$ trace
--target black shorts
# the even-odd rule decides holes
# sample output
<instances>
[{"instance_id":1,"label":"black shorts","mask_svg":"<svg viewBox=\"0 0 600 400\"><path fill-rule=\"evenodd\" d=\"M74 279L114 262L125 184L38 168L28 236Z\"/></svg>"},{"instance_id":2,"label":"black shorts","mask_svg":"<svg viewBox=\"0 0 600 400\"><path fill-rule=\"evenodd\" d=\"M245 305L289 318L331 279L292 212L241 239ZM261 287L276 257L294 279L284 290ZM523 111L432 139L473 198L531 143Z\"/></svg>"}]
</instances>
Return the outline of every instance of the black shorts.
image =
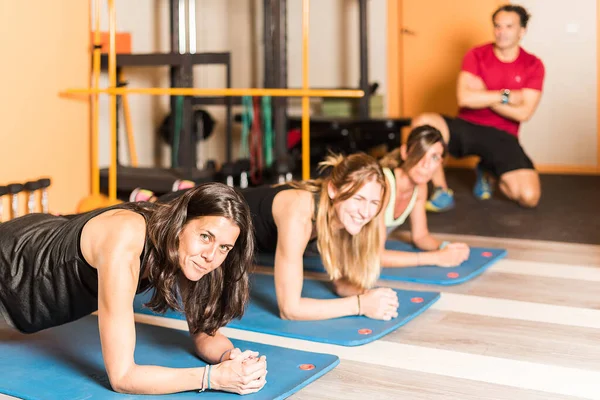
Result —
<instances>
[{"instance_id":1,"label":"black shorts","mask_svg":"<svg viewBox=\"0 0 600 400\"><path fill-rule=\"evenodd\" d=\"M475 155L481 158L480 166L485 170L499 177L508 172L520 169L535 169L533 163L519 143L518 138L508 132L487 126L470 123L460 118L443 117L449 127L450 137L448 145L449 152L453 157L458 158Z\"/></svg>"}]
</instances>

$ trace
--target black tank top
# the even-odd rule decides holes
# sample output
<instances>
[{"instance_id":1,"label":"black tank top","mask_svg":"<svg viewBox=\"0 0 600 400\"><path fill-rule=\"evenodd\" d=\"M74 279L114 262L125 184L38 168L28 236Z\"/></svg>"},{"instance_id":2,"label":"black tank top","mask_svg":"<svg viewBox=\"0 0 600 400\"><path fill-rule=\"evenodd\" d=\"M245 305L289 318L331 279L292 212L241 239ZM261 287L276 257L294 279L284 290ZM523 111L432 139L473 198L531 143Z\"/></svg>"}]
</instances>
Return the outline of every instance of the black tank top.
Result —
<instances>
[{"instance_id":1,"label":"black tank top","mask_svg":"<svg viewBox=\"0 0 600 400\"><path fill-rule=\"evenodd\" d=\"M255 235L255 239L257 246L257 251L263 253L274 253L276 249L278 236L277 229L274 219L272 209L274 198L280 192L285 190L296 189L288 185L279 185L277 186L262 186L246 189L241 192L247 203L250 209L254 226ZM319 195L315 194L315 208L318 204ZM315 239L311 239L308 247L310 248Z\"/></svg>"},{"instance_id":2,"label":"black tank top","mask_svg":"<svg viewBox=\"0 0 600 400\"><path fill-rule=\"evenodd\" d=\"M83 227L92 218L110 209L128 209L139 213L148 219L150 213L133 203L125 203L87 213L65 216L55 216L47 214L31 214L0 224L0 300L15 328L25 333L31 333L70 322L92 313L98 309L98 281L97 270L89 265L85 260L80 249L80 239ZM140 259L142 270L145 265L147 246L145 246Z\"/></svg>"},{"instance_id":3,"label":"black tank top","mask_svg":"<svg viewBox=\"0 0 600 400\"><path fill-rule=\"evenodd\" d=\"M249 207L252 217L254 227L256 244L258 252L269 253L274 253L277 245L277 228L273 216L272 209L274 198L279 192L293 188L287 185L281 185L279 186L262 186L245 189L241 192Z\"/></svg>"}]
</instances>

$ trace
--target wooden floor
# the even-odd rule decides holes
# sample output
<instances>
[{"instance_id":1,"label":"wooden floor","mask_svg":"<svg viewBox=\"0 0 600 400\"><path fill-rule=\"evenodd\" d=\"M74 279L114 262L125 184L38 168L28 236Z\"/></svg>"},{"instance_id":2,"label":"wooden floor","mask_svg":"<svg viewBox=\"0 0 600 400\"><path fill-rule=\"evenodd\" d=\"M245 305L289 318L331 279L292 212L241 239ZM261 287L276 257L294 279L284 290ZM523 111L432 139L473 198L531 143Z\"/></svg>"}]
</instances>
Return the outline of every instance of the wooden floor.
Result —
<instances>
[{"instance_id":1,"label":"wooden floor","mask_svg":"<svg viewBox=\"0 0 600 400\"><path fill-rule=\"evenodd\" d=\"M446 235L439 237L448 240L462 240L474 246L504 247L509 255L473 281L453 287L438 287L382 281L381 285L399 288L442 291L442 297L432 308L405 326L373 343L357 347L342 347L225 328L223 332L230 337L311 351L333 353L341 358L340 366L296 394L291 399L409 399L414 400L469 399L600 399L600 246ZM138 321L187 330L184 322L139 315Z\"/></svg>"}]
</instances>

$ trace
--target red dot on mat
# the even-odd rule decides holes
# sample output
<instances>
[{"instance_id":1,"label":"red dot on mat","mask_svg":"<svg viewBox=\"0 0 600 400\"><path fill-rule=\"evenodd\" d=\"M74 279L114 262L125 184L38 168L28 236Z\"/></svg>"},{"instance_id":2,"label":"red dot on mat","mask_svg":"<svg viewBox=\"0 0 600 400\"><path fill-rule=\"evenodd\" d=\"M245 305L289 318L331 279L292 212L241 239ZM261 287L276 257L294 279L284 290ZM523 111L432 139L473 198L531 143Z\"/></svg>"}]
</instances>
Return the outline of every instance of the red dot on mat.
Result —
<instances>
[{"instance_id":1,"label":"red dot on mat","mask_svg":"<svg viewBox=\"0 0 600 400\"><path fill-rule=\"evenodd\" d=\"M421 303L425 300L423 298L419 297L413 297L412 299L411 297L411 302L416 303Z\"/></svg>"},{"instance_id":2,"label":"red dot on mat","mask_svg":"<svg viewBox=\"0 0 600 400\"><path fill-rule=\"evenodd\" d=\"M368 335L372 333L372 330L367 328L362 328L364 329L359 329L358 332L359 334L364 335Z\"/></svg>"},{"instance_id":3,"label":"red dot on mat","mask_svg":"<svg viewBox=\"0 0 600 400\"><path fill-rule=\"evenodd\" d=\"M488 258L492 256L492 253L490 252L483 252L482 255L483 257L487 257Z\"/></svg>"},{"instance_id":4,"label":"red dot on mat","mask_svg":"<svg viewBox=\"0 0 600 400\"><path fill-rule=\"evenodd\" d=\"M449 272L447 275L447 277L451 278L455 278L459 277L459 274L456 272Z\"/></svg>"},{"instance_id":5,"label":"red dot on mat","mask_svg":"<svg viewBox=\"0 0 600 400\"><path fill-rule=\"evenodd\" d=\"M311 370L315 369L315 366L312 364L301 364L299 367L299 369L304 370Z\"/></svg>"}]
</instances>

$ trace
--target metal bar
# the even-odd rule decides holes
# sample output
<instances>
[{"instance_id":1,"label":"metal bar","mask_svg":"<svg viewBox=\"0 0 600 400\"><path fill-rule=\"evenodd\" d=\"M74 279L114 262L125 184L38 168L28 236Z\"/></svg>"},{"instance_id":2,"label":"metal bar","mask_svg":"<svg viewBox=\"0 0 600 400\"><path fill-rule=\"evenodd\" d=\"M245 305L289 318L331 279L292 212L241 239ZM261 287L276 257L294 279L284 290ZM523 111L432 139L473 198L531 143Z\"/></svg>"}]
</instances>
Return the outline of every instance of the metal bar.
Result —
<instances>
[{"instance_id":1,"label":"metal bar","mask_svg":"<svg viewBox=\"0 0 600 400\"><path fill-rule=\"evenodd\" d=\"M387 115L391 117L398 117L402 114L402 93L401 89L402 81L402 36L399 31L403 25L402 14L402 0L387 0L387 22L386 27L387 57L387 83L386 87Z\"/></svg>"},{"instance_id":2,"label":"metal bar","mask_svg":"<svg viewBox=\"0 0 600 400\"><path fill-rule=\"evenodd\" d=\"M197 148L197 144L193 137L193 131L195 122L193 116L193 98L185 96L183 109L184 113L183 123L185 128L182 137L182 144L188 143L188 149L186 157L181 160L186 169L184 175L186 179L193 180L193 171L196 167L198 162ZM196 10L195 6L196 0L188 0L188 34L189 54L186 54L183 66L186 87L194 87L193 76L193 67L190 54L195 54L197 49L196 43L197 39L196 24ZM180 154L184 154L185 149L181 148Z\"/></svg>"},{"instance_id":3,"label":"metal bar","mask_svg":"<svg viewBox=\"0 0 600 400\"><path fill-rule=\"evenodd\" d=\"M263 35L264 57L264 62L263 69L264 67L263 86L266 88L270 88L274 87L273 80L273 68L274 64L273 57L273 44L274 40L273 35L273 25L272 18L273 20L272 3L275 0L263 0Z\"/></svg>"},{"instance_id":4,"label":"metal bar","mask_svg":"<svg viewBox=\"0 0 600 400\"><path fill-rule=\"evenodd\" d=\"M180 42L180 25L181 5L179 0L169 0L170 8L170 23L171 53L167 55L169 58L164 60L167 65L172 65L169 72L170 82L170 87L178 87L182 86L181 81L181 66L183 62L183 58L179 53L181 49ZM172 116L169 128L172 132L175 132L175 112L177 103L177 99L174 97L170 97L169 101L171 116ZM129 58L134 61L143 59L137 55ZM172 167L177 165L177 160L171 158L171 165ZM152 60L157 61L161 61L161 58L149 58ZM186 51L184 47L182 51ZM122 59L127 60L127 58Z\"/></svg>"},{"instance_id":5,"label":"metal bar","mask_svg":"<svg viewBox=\"0 0 600 400\"><path fill-rule=\"evenodd\" d=\"M303 95L302 100L302 179L306 180L310 179L310 122L309 97ZM309 82L309 10L310 4L309 0L303 0L302 3L302 85L304 90L308 90Z\"/></svg>"},{"instance_id":6,"label":"metal bar","mask_svg":"<svg viewBox=\"0 0 600 400\"><path fill-rule=\"evenodd\" d=\"M180 66L183 62L183 57L189 56L176 53L159 53L155 54L117 54L117 64L119 67L126 66L149 67L156 66ZM230 58L228 53L220 53L209 52L205 53L197 53L191 55L192 64L216 64L214 65L226 64ZM107 64L107 55L101 55L101 62L102 68L106 68Z\"/></svg>"},{"instance_id":7,"label":"metal bar","mask_svg":"<svg viewBox=\"0 0 600 400\"><path fill-rule=\"evenodd\" d=\"M232 133L232 114L233 98L229 96L225 98L226 110L226 162L232 162L232 144L233 140ZM226 65L226 87L231 88L232 79L231 74L231 64L229 59ZM235 100L241 100L240 98Z\"/></svg>"},{"instance_id":8,"label":"metal bar","mask_svg":"<svg viewBox=\"0 0 600 400\"><path fill-rule=\"evenodd\" d=\"M178 40L179 53L182 54L186 53L187 48L186 43L186 31L185 8L185 0L178 0L179 5L178 10L179 31Z\"/></svg>"},{"instance_id":9,"label":"metal bar","mask_svg":"<svg viewBox=\"0 0 600 400\"><path fill-rule=\"evenodd\" d=\"M272 71L274 71L274 87L282 89L287 87L287 0L276 0L276 4L273 15L274 23L274 34L273 59L274 63ZM272 103L274 106L273 113L273 119L275 139L275 156L277 164L284 163L284 168L280 169L290 172L292 167L289 163L289 158L287 155L287 133L288 129L287 106L287 97L273 99Z\"/></svg>"},{"instance_id":10,"label":"metal bar","mask_svg":"<svg viewBox=\"0 0 600 400\"><path fill-rule=\"evenodd\" d=\"M189 53L195 54L197 50L197 46L196 17L196 0L188 0L188 8L189 40Z\"/></svg>"},{"instance_id":11,"label":"metal bar","mask_svg":"<svg viewBox=\"0 0 600 400\"><path fill-rule=\"evenodd\" d=\"M116 158L117 167L120 163L120 159L119 161L121 144L120 138L121 126L121 114L120 112L122 108L122 98L127 96L125 95L116 96L116 102L115 125L115 129L117 133L116 136L115 147L115 151L117 155L117 160ZM117 65L116 72L117 76L117 80L116 87L121 87L121 82L120 78L121 69Z\"/></svg>"},{"instance_id":12,"label":"metal bar","mask_svg":"<svg viewBox=\"0 0 600 400\"><path fill-rule=\"evenodd\" d=\"M215 97L196 97L192 100L193 105L223 105L227 106L229 101L233 105L242 105L241 98L232 97L230 96L226 97L220 96Z\"/></svg>"},{"instance_id":13,"label":"metal bar","mask_svg":"<svg viewBox=\"0 0 600 400\"><path fill-rule=\"evenodd\" d=\"M116 142L117 138L116 125L116 115L117 111L116 106L116 93L109 93L109 109L110 131L110 141L111 145L108 193L110 200L116 200L117 192L117 159ZM115 0L108 0L109 18L109 87L116 89L117 84L116 65L116 15Z\"/></svg>"},{"instance_id":14,"label":"metal bar","mask_svg":"<svg viewBox=\"0 0 600 400\"><path fill-rule=\"evenodd\" d=\"M91 97L92 112L91 131L91 189L92 195L98 195L100 192L99 162L98 157L99 147L98 143L99 131L99 95L96 94ZM94 32L93 55L92 78L92 87L95 89L99 88L101 50L100 33L100 0L94 0Z\"/></svg>"},{"instance_id":15,"label":"metal bar","mask_svg":"<svg viewBox=\"0 0 600 400\"><path fill-rule=\"evenodd\" d=\"M179 4L178 0L169 0L170 6L170 25L171 53L178 53L179 51Z\"/></svg>"},{"instance_id":16,"label":"metal bar","mask_svg":"<svg viewBox=\"0 0 600 400\"><path fill-rule=\"evenodd\" d=\"M159 95L186 96L262 96L285 97L327 97L350 98L359 98L364 96L363 90L331 90L309 89L277 89L241 88L169 88L117 88L113 89L107 88L92 89L88 88L81 88L79 89L68 89L62 92L65 94L91 94L100 93L113 95L134 94Z\"/></svg>"},{"instance_id":17,"label":"metal bar","mask_svg":"<svg viewBox=\"0 0 600 400\"><path fill-rule=\"evenodd\" d=\"M184 178L192 180L192 175L191 170L196 168L197 154L197 144L193 139L192 128L193 130L192 117L193 113L192 106L192 97L187 96L183 98L182 117L182 126L179 145L180 145L178 153L179 155L178 165L184 169ZM181 70L182 85L188 88L193 88L192 66L190 57L185 57Z\"/></svg>"},{"instance_id":18,"label":"metal bar","mask_svg":"<svg viewBox=\"0 0 600 400\"><path fill-rule=\"evenodd\" d=\"M207 52L205 53L201 53L193 54L191 58L192 60L192 64L227 64L230 60L230 52Z\"/></svg>"},{"instance_id":19,"label":"metal bar","mask_svg":"<svg viewBox=\"0 0 600 400\"><path fill-rule=\"evenodd\" d=\"M359 102L359 118L368 118L370 114L369 104L370 102L369 84L368 77L369 76L368 69L368 45L367 0L359 0L359 21L360 43L360 89L364 91L365 95Z\"/></svg>"},{"instance_id":20,"label":"metal bar","mask_svg":"<svg viewBox=\"0 0 600 400\"><path fill-rule=\"evenodd\" d=\"M600 29L596 29L596 47L597 45L596 54L596 76L597 82L600 81L600 66L597 61L600 61ZM600 174L600 118L597 118L597 161L596 165L597 173ZM596 1L596 20L600 22L600 1ZM600 91L597 89L597 108L600 108Z\"/></svg>"}]
</instances>

